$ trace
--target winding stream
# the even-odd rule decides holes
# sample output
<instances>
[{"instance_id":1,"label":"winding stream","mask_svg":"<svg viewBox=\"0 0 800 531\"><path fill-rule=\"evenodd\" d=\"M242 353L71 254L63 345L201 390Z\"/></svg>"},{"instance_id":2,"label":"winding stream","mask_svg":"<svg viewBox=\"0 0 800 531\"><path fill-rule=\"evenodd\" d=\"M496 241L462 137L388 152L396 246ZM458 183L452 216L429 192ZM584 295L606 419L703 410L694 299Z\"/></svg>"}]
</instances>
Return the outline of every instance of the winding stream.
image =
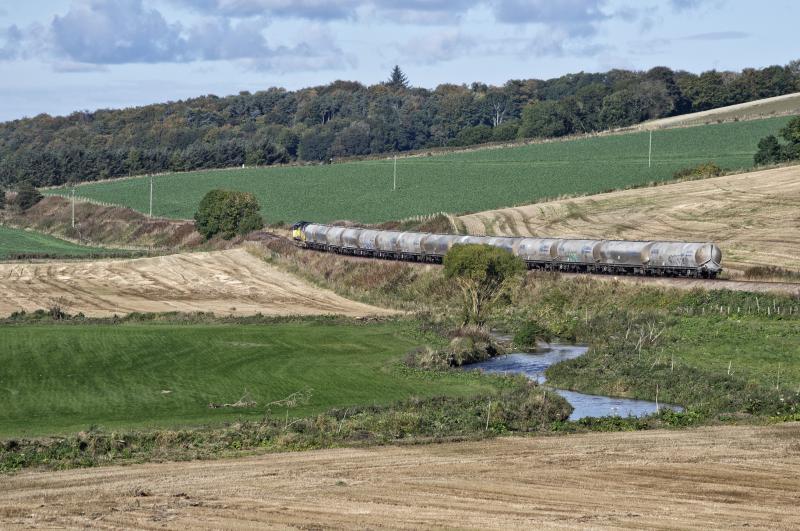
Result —
<instances>
[{"instance_id":1,"label":"winding stream","mask_svg":"<svg viewBox=\"0 0 800 531\"><path fill-rule=\"evenodd\" d=\"M465 366L465 370L479 370L489 373L521 374L542 384L546 381L545 372L547 368L554 364L582 356L588 351L588 347L579 345L550 344L547 351L540 353L514 353ZM586 417L625 416L643 417L657 412L656 402L623 398L592 395L554 388L552 390L565 398L574 409L568 420L578 420ZM680 406L665 404L658 404L658 408L669 408L675 411L684 411Z\"/></svg>"}]
</instances>

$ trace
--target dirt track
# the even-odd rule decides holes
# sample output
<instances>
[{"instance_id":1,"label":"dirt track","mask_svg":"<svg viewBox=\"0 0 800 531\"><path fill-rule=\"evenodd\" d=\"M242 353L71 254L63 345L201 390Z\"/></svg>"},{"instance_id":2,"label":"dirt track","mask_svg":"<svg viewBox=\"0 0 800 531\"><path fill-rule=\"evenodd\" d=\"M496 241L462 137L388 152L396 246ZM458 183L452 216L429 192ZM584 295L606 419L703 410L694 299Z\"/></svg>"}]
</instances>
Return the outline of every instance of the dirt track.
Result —
<instances>
[{"instance_id":1,"label":"dirt track","mask_svg":"<svg viewBox=\"0 0 800 531\"><path fill-rule=\"evenodd\" d=\"M789 167L646 188L628 190L476 213L460 217L470 234L485 234L488 230L499 235L523 235L625 239L657 239L716 242L723 249L723 266L730 270L739 271L752 265L774 265L796 270L800 267L800 166Z\"/></svg>"},{"instance_id":2,"label":"dirt track","mask_svg":"<svg viewBox=\"0 0 800 531\"><path fill-rule=\"evenodd\" d=\"M644 122L632 127L643 130L707 124L722 121L756 119L774 116L793 114L800 112L800 93L793 93L719 108Z\"/></svg>"},{"instance_id":3,"label":"dirt track","mask_svg":"<svg viewBox=\"0 0 800 531\"><path fill-rule=\"evenodd\" d=\"M721 427L686 430L502 439L485 442L304 452L202 462L139 465L58 472L26 472L0 479L0 527L66 527L219 529L277 527L322 528L363 527L554 528L619 527L636 528L798 528L800 521L800 423L761 427Z\"/></svg>"},{"instance_id":4,"label":"dirt track","mask_svg":"<svg viewBox=\"0 0 800 531\"><path fill-rule=\"evenodd\" d=\"M22 309L29 311L51 307L56 301L69 313L82 312L88 316L100 317L133 312L204 311L224 315L250 315L260 312L265 315L304 315L337 314L352 316L385 315L394 312L345 299L328 290L324 290L271 266L241 249L204 253L193 253L129 260L108 260L85 262L54 262L31 264L14 263L0 264L0 317Z\"/></svg>"}]
</instances>

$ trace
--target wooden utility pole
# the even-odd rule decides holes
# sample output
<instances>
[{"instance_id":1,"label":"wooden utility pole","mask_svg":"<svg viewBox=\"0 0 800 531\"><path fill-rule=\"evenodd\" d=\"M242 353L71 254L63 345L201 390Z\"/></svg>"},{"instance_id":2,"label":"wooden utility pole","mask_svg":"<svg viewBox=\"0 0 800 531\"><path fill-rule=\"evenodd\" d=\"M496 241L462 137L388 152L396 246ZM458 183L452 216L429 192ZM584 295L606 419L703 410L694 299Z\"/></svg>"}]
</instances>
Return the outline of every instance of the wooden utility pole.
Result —
<instances>
[{"instance_id":1,"label":"wooden utility pole","mask_svg":"<svg viewBox=\"0 0 800 531\"><path fill-rule=\"evenodd\" d=\"M153 177L151 174L150 178L149 203L149 217L152 218L153 212Z\"/></svg>"},{"instance_id":2,"label":"wooden utility pole","mask_svg":"<svg viewBox=\"0 0 800 531\"><path fill-rule=\"evenodd\" d=\"M394 161L393 182L393 191L396 191L397 171L397 156L395 153L394 157Z\"/></svg>"},{"instance_id":3,"label":"wooden utility pole","mask_svg":"<svg viewBox=\"0 0 800 531\"><path fill-rule=\"evenodd\" d=\"M649 132L649 141L648 162L648 168L651 168L652 152L652 128Z\"/></svg>"},{"instance_id":4,"label":"wooden utility pole","mask_svg":"<svg viewBox=\"0 0 800 531\"><path fill-rule=\"evenodd\" d=\"M74 230L75 226L75 198L76 190L74 186L73 185L72 191L72 195L71 216L71 226Z\"/></svg>"}]
</instances>

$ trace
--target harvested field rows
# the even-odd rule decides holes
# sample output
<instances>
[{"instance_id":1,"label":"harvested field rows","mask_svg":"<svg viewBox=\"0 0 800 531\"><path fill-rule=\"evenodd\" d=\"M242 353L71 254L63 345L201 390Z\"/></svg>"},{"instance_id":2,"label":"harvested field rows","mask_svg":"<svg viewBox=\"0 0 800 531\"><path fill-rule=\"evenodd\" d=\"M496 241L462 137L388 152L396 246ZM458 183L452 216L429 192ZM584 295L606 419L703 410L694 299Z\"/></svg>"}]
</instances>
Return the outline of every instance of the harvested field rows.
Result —
<instances>
[{"instance_id":1,"label":"harvested field rows","mask_svg":"<svg viewBox=\"0 0 800 531\"><path fill-rule=\"evenodd\" d=\"M315 451L206 462L168 463L42 473L26 472L4 479L0 499L0 524L4 527L81 527L159 529L254 529L266 526L304 528L510 528L596 528L616 527L662 529L757 528L797 528L800 524L797 507L800 502L800 423L762 427L718 427L689 430L598 434L533 438L503 438L487 442Z\"/></svg>"},{"instance_id":2,"label":"harvested field rows","mask_svg":"<svg viewBox=\"0 0 800 531\"><path fill-rule=\"evenodd\" d=\"M48 308L57 303L70 313L82 312L91 318L139 312L213 312L219 315L251 315L259 312L265 315L309 315L338 314L350 316L381 315L393 313L387 310L347 300L329 291L311 285L290 274L280 271L241 248L227 251L185 254L130 260L109 260L85 262L55 262L32 264L0 264L0 316L5 316L15 311Z\"/></svg>"},{"instance_id":3,"label":"harvested field rows","mask_svg":"<svg viewBox=\"0 0 800 531\"><path fill-rule=\"evenodd\" d=\"M714 241L723 249L723 267L733 270L759 265L778 266L794 270L800 270L800 165L755 172L646 188L628 190L483 212L459 217L471 234L523 235L620 239Z\"/></svg>"}]
</instances>

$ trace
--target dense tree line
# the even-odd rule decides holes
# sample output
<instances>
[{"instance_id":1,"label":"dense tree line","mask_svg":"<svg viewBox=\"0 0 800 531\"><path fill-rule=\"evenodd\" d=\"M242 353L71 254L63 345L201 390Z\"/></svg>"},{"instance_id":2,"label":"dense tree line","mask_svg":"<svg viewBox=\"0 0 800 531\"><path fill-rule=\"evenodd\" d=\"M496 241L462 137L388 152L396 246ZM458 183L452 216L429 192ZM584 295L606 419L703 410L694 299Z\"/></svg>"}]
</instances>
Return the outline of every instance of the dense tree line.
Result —
<instances>
[{"instance_id":1,"label":"dense tree line","mask_svg":"<svg viewBox=\"0 0 800 531\"><path fill-rule=\"evenodd\" d=\"M29 181L39 186L157 172L250 165L266 165L295 161L328 161L335 158L454 145L467 145L520 138L553 137L626 126L647 120L740 103L800 91L800 61L787 65L731 72L708 71L699 75L658 66L646 72L614 70L603 73L578 73L547 80L532 79L510 80L502 86L443 84L432 90L410 86L405 74L397 67L387 82L369 86L347 80L295 91L273 88L252 94L248 92L222 98L211 95L187 100L126 109L77 112L60 118L44 115L0 124L0 186Z\"/></svg>"}]
</instances>

